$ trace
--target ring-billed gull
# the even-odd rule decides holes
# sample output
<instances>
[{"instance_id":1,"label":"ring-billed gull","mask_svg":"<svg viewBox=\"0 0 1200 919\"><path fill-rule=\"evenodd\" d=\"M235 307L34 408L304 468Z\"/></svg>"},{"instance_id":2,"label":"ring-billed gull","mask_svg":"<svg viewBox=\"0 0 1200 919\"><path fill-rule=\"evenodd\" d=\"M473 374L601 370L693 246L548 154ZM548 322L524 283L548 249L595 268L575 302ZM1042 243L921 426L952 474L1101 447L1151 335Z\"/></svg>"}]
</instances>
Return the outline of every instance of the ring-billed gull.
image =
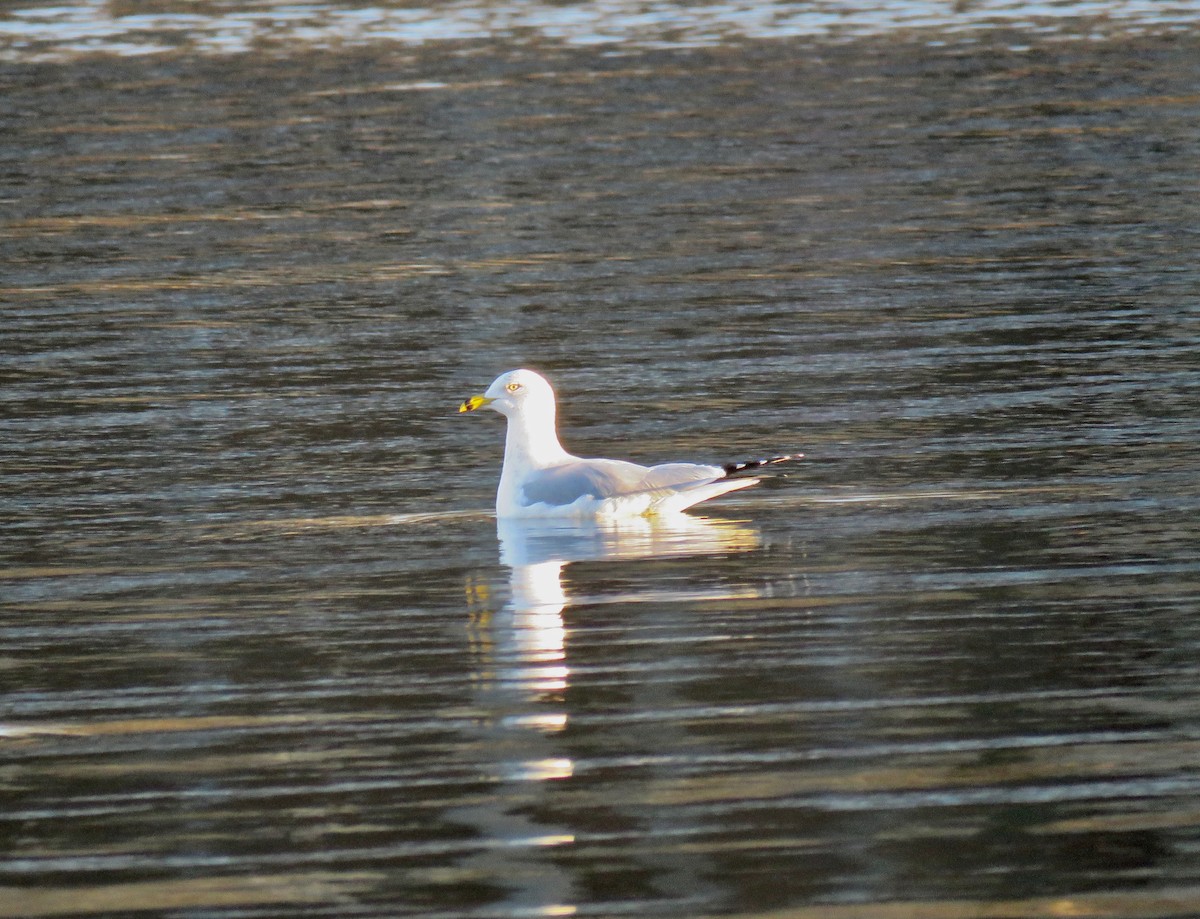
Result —
<instances>
[{"instance_id":1,"label":"ring-billed gull","mask_svg":"<svg viewBox=\"0 0 1200 919\"><path fill-rule=\"evenodd\" d=\"M648 467L620 460L580 458L569 453L560 445L556 429L556 403L553 389L544 378L532 370L520 369L501 374L484 394L471 397L459 406L460 414L487 407L508 418L505 451L496 504L498 518L561 517L624 517L678 512L707 499L758 483L757 478L732 478L736 473L802 457L802 453L720 466L686 463L670 463Z\"/></svg>"}]
</instances>

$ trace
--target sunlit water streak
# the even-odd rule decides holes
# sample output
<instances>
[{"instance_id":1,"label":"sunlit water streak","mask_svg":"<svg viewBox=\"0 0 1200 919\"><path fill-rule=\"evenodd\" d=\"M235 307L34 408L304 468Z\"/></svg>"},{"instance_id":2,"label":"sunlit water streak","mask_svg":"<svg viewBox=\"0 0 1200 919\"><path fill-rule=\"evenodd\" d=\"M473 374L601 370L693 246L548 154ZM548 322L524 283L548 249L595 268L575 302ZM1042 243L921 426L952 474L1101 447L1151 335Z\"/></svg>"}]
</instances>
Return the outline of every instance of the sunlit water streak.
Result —
<instances>
[{"instance_id":1,"label":"sunlit water streak","mask_svg":"<svg viewBox=\"0 0 1200 919\"><path fill-rule=\"evenodd\" d=\"M384 43L466 42L530 37L580 46L617 45L644 47L711 46L727 40L814 37L851 40L907 29L936 29L951 33L1001 27L1074 37L1097 37L1110 30L1191 29L1200 15L1200 5L1192 0L1169 2L1122 0L1046 3L991 0L964 3L887 0L853 3L774 3L732 2L693 4L615 0L578 4L456 2L419 6L344 6L326 3L275 4L242 8L220 4L191 3L183 10L125 12L120 5L96 1L15 9L0 21L0 60L53 60L87 52L133 56L170 53L182 47L201 54L231 54L285 47L332 48ZM405 84L409 88L438 88L438 82Z\"/></svg>"}]
</instances>

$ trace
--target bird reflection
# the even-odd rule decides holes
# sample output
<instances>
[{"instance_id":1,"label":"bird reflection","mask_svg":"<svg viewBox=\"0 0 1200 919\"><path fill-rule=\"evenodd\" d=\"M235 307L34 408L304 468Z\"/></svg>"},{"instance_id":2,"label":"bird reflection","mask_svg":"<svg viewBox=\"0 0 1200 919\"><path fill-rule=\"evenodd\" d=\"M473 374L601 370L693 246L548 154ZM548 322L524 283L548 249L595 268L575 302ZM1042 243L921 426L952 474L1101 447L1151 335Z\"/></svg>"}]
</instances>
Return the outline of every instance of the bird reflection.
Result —
<instances>
[{"instance_id":1,"label":"bird reflection","mask_svg":"<svg viewBox=\"0 0 1200 919\"><path fill-rule=\"evenodd\" d=\"M498 520L500 560L508 572L507 583L494 584L481 574L468 584L474 691L481 765L496 780L492 794L475 804L454 809L454 816L488 842L462 866L504 889L502 905L513 912L534 915L571 915L578 892L569 871L551 854L555 848L574 844L573 827L538 818L551 794L549 782L574 777L576 768L566 731L570 718L569 608L572 600L566 569L575 562L635 563L639 559L701 556L752 550L759 545L759 532L740 524L681 515L616 521ZM625 602L682 595L649 590L621 596Z\"/></svg>"},{"instance_id":2,"label":"bird reflection","mask_svg":"<svg viewBox=\"0 0 1200 919\"><path fill-rule=\"evenodd\" d=\"M743 524L678 514L660 517L602 521L498 519L497 526L501 562L509 571L506 602L494 609L491 589L481 581L468 586L472 614L472 637L478 665L475 676L481 689L492 694L493 712L503 723L549 732L561 730L567 726L568 714L561 708L570 679L567 648L568 630L563 617L571 601L563 574L571 563L587 561L628 562L651 558L678 558L747 551L759 546L759 532Z\"/></svg>"}]
</instances>

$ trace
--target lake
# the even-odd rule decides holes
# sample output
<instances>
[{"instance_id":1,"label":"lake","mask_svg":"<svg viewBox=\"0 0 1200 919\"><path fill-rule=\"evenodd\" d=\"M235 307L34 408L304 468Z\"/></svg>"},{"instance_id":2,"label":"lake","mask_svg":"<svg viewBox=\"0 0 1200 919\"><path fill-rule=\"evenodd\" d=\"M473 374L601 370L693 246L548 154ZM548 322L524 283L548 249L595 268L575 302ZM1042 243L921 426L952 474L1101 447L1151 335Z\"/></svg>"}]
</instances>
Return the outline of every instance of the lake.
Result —
<instances>
[{"instance_id":1,"label":"lake","mask_svg":"<svg viewBox=\"0 0 1200 919\"><path fill-rule=\"evenodd\" d=\"M0 8L0 916L372 917L732 916L760 919L1200 916L1200 238L1200 3L504 3L248 5L125 1ZM720 462L802 451L807 458L679 518L596 525L495 520L504 420L456 406L516 366L536 367L556 384L564 445L585 456Z\"/></svg>"}]
</instances>

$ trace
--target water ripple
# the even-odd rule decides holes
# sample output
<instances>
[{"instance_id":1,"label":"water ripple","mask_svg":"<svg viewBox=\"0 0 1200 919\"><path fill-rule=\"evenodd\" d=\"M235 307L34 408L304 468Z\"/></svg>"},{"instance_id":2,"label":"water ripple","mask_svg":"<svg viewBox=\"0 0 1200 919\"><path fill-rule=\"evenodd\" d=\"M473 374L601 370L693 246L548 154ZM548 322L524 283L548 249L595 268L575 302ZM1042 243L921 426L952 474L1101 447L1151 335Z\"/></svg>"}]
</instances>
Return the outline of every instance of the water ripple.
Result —
<instances>
[{"instance_id":1,"label":"water ripple","mask_svg":"<svg viewBox=\"0 0 1200 919\"><path fill-rule=\"evenodd\" d=\"M640 0L606 0L585 4L456 2L426 6L371 6L350 8L330 3L279 4L250 9L200 2L186 4L186 11L166 8L153 12L121 13L121 5L96 1L17 9L0 19L0 61L52 60L97 53L131 56L171 53L185 47L195 53L223 55L307 47L315 49L392 43L407 44L536 38L577 46L685 47L714 45L728 40L809 37L846 40L904 30L933 29L953 34L985 28L1007 28L1076 38L1118 29L1132 31L1193 28L1200 15L1200 4L1192 0L1152 3L1141 0L1086 0L1052 3L981 0L970 3L888 0L855 3L737 2L694 4ZM423 82L408 89L437 89L437 82Z\"/></svg>"}]
</instances>

